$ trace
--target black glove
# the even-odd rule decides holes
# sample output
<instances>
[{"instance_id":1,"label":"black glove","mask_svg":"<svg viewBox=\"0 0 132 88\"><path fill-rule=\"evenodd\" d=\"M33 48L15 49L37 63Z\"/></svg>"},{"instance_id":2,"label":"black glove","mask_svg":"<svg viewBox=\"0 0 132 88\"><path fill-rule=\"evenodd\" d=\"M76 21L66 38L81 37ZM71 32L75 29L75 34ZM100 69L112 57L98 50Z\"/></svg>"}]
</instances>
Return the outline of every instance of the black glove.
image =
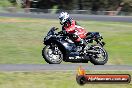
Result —
<instances>
[{"instance_id":1,"label":"black glove","mask_svg":"<svg viewBox=\"0 0 132 88\"><path fill-rule=\"evenodd\" d=\"M66 30L62 30L63 35L64 34L67 34Z\"/></svg>"}]
</instances>

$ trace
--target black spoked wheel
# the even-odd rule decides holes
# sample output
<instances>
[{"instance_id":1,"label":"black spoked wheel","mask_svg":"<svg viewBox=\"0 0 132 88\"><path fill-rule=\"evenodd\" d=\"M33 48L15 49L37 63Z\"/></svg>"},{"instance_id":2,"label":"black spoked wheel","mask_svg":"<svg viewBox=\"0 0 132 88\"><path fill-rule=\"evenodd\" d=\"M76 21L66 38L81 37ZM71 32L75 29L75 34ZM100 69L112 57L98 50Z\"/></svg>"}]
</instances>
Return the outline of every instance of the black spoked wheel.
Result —
<instances>
[{"instance_id":1,"label":"black spoked wheel","mask_svg":"<svg viewBox=\"0 0 132 88\"><path fill-rule=\"evenodd\" d=\"M107 63L108 59L108 55L106 51L103 47L96 45L98 46L94 46L93 49L94 50L98 52L98 53L92 55L90 60L92 64L93 63L95 65L103 65Z\"/></svg>"},{"instance_id":2,"label":"black spoked wheel","mask_svg":"<svg viewBox=\"0 0 132 88\"><path fill-rule=\"evenodd\" d=\"M59 48L57 46L53 47L52 47L49 45L48 45L44 47L42 51L42 55L46 62L50 64L60 64L61 63L63 59L63 55Z\"/></svg>"}]
</instances>

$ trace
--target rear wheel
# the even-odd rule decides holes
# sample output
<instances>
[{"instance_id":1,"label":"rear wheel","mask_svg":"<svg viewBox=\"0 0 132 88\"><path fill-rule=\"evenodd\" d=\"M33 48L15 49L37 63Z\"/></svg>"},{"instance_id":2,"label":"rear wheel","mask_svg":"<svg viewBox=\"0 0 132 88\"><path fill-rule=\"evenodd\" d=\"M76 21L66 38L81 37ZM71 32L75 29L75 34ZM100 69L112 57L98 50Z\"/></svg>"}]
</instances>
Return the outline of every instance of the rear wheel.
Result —
<instances>
[{"instance_id":1,"label":"rear wheel","mask_svg":"<svg viewBox=\"0 0 132 88\"><path fill-rule=\"evenodd\" d=\"M106 51L103 47L99 46L93 46L93 50L97 51L98 53L92 55L90 60L92 64L93 63L95 65L103 65L107 63L108 59L108 55Z\"/></svg>"},{"instance_id":2,"label":"rear wheel","mask_svg":"<svg viewBox=\"0 0 132 88\"><path fill-rule=\"evenodd\" d=\"M61 63L63 59L63 55L59 48L57 46L53 47L52 47L49 45L48 45L44 47L42 51L42 55L46 62L50 64L60 64Z\"/></svg>"}]
</instances>

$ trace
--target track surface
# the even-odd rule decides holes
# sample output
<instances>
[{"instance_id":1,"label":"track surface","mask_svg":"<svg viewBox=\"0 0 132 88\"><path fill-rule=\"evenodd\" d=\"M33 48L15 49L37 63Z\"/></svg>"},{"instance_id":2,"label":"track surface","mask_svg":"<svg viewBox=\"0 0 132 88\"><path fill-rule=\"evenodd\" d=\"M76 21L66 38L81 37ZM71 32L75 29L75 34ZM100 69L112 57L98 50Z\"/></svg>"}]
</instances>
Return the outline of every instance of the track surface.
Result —
<instances>
[{"instance_id":1,"label":"track surface","mask_svg":"<svg viewBox=\"0 0 132 88\"><path fill-rule=\"evenodd\" d=\"M77 70L79 66L81 66L86 70L102 71L132 71L132 66L122 65L105 65L91 66L90 64L90 66L87 64L80 64L76 63L78 64L46 64L42 65L38 64L13 64L15 65L11 64L1 64L0 67L0 71L20 71L24 72L27 71L25 72L36 71L75 71Z\"/></svg>"},{"instance_id":2,"label":"track surface","mask_svg":"<svg viewBox=\"0 0 132 88\"><path fill-rule=\"evenodd\" d=\"M121 22L132 22L132 16L111 16L97 15L89 15L75 14L70 14L71 16L72 17L77 20L87 20L102 21L106 21ZM0 16L13 17L26 17L33 18L37 18L44 19L42 18L49 19L58 19L57 15L58 17L58 14L39 14L31 13L33 14L29 13L0 13Z\"/></svg>"},{"instance_id":3,"label":"track surface","mask_svg":"<svg viewBox=\"0 0 132 88\"><path fill-rule=\"evenodd\" d=\"M33 64L13 64L15 65L7 64L0 64L0 71L67 71L71 70L69 71L74 71L81 65L84 69L89 70L107 71L132 71L132 66L122 65L113 65L97 66L93 66L86 64L58 64L60 65L56 64L55 65L47 64L43 65L35 64L37 65ZM125 22L132 22L132 17L130 16L127 17L123 16L103 16L99 15L101 16L93 15L86 15L72 14L71 17L73 17L77 20L86 20L103 21L108 21ZM31 14L15 13L0 13L0 16L11 17L23 17L38 18L53 19L57 19L58 14Z\"/></svg>"}]
</instances>

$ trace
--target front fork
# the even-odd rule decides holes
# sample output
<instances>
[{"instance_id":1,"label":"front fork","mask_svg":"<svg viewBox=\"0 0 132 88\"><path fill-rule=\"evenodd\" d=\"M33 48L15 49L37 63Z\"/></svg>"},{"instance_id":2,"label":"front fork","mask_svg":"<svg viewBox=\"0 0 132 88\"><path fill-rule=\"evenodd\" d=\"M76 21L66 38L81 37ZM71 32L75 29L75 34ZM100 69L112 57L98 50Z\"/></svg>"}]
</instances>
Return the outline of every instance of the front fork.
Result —
<instances>
[{"instance_id":1,"label":"front fork","mask_svg":"<svg viewBox=\"0 0 132 88\"><path fill-rule=\"evenodd\" d=\"M103 38L99 39L94 40L98 43L96 44L98 44L103 47L104 47L104 46L106 43L102 41Z\"/></svg>"},{"instance_id":2,"label":"front fork","mask_svg":"<svg viewBox=\"0 0 132 88\"><path fill-rule=\"evenodd\" d=\"M56 44L52 43L50 45L54 55L55 53L57 56L58 52L58 46Z\"/></svg>"}]
</instances>

